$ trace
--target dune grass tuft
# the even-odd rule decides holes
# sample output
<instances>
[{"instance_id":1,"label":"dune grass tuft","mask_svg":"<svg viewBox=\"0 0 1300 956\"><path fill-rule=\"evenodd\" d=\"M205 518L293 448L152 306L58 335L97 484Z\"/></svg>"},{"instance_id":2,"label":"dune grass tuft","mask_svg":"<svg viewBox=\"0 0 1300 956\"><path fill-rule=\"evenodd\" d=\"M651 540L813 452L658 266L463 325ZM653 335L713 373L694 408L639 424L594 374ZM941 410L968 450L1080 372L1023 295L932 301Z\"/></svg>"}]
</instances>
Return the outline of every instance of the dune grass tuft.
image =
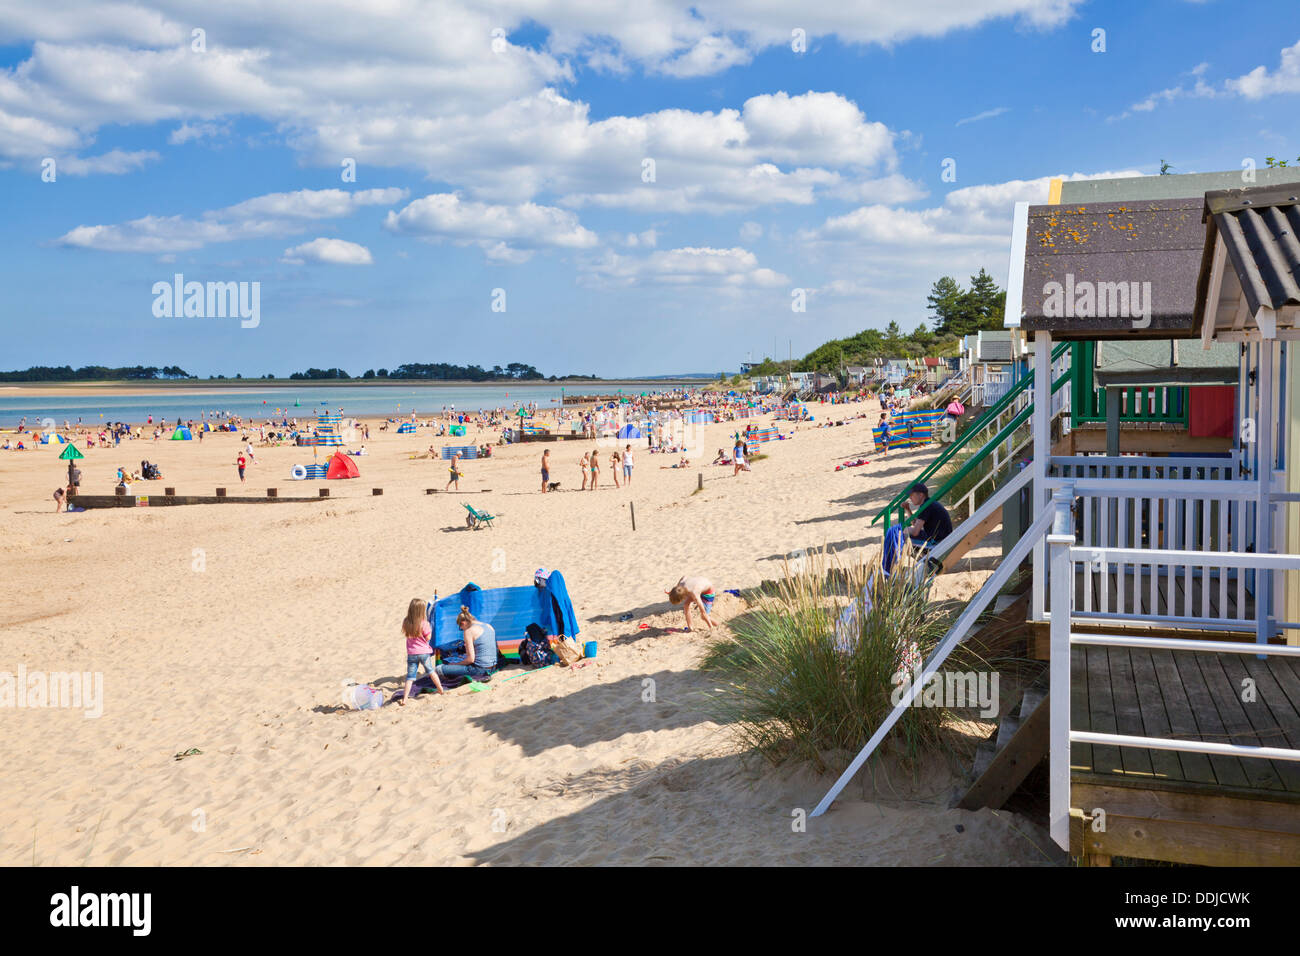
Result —
<instances>
[{"instance_id":1,"label":"dune grass tuft","mask_svg":"<svg viewBox=\"0 0 1300 956\"><path fill-rule=\"evenodd\" d=\"M755 608L731 622L731 635L708 649L702 666L718 680L707 704L715 717L762 757L777 765L794 759L825 771L828 752L856 752L865 744L894 706L891 697L900 682L896 675L928 658L949 627L956 610L931 603L925 582L916 583L912 564L905 558L890 579L877 574L872 608L858 617L851 649L840 648L834 623L852 595L861 594L873 566L879 568L879 554L867 563L841 568L831 556L821 553L785 565L784 575L757 598ZM891 733L892 745L909 758L940 745L940 730L949 713L939 707L909 708ZM959 648L944 666L961 669L972 655Z\"/></svg>"}]
</instances>

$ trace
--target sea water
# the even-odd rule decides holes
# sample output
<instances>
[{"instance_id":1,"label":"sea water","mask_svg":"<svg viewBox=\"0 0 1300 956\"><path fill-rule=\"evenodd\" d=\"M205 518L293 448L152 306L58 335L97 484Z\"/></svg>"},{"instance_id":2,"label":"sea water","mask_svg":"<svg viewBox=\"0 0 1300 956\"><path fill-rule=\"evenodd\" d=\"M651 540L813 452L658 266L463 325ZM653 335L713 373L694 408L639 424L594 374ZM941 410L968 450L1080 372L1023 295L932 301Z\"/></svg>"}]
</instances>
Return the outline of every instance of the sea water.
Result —
<instances>
[{"instance_id":1,"label":"sea water","mask_svg":"<svg viewBox=\"0 0 1300 956\"><path fill-rule=\"evenodd\" d=\"M670 390L663 382L626 382L617 384L559 385L550 383L467 385L381 385L276 387L195 385L170 387L148 392L106 392L101 395L73 396L40 396L0 385L0 428L14 428L24 416L30 429L51 418L60 429L64 423L93 425L116 421L143 425L151 415L155 423L182 420L224 419L227 414L250 420L312 417L324 410L350 417L379 417L403 419L432 416L454 408L458 411L509 409L534 403L542 410L560 407L563 395L598 393L636 395Z\"/></svg>"}]
</instances>

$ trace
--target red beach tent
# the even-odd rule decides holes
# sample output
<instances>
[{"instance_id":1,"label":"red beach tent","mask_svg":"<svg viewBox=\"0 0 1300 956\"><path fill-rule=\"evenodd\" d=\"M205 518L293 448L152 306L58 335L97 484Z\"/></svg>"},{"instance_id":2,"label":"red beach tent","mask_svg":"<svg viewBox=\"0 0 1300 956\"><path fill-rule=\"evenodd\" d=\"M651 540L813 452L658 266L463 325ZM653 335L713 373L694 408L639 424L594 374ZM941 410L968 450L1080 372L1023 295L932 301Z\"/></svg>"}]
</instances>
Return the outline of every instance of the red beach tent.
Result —
<instances>
[{"instance_id":1,"label":"red beach tent","mask_svg":"<svg viewBox=\"0 0 1300 956\"><path fill-rule=\"evenodd\" d=\"M326 479L360 478L359 471L352 457L340 452L336 452L330 461Z\"/></svg>"}]
</instances>

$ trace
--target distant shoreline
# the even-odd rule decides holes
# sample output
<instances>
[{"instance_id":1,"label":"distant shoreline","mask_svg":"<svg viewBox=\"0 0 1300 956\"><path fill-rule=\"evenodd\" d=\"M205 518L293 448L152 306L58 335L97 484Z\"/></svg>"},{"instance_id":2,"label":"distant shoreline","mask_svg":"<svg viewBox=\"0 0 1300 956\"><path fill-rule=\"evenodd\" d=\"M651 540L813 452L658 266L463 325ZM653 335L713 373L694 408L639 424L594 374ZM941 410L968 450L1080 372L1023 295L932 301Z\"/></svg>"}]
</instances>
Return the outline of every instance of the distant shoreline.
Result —
<instances>
[{"instance_id":1,"label":"distant shoreline","mask_svg":"<svg viewBox=\"0 0 1300 956\"><path fill-rule=\"evenodd\" d=\"M107 395L165 393L190 390L194 392L231 390L306 389L359 386L363 387L408 386L474 388L499 388L515 386L554 387L573 391L578 394L601 391L611 387L633 384L669 388L685 386L701 386L711 383L714 379L620 379L598 380L581 379L539 380L499 380L489 381L377 378L373 379L312 379L308 380L264 379L179 380L175 381L141 380L86 381L58 383L36 382L14 382L0 383L0 394L43 396L87 397L98 395Z\"/></svg>"}]
</instances>

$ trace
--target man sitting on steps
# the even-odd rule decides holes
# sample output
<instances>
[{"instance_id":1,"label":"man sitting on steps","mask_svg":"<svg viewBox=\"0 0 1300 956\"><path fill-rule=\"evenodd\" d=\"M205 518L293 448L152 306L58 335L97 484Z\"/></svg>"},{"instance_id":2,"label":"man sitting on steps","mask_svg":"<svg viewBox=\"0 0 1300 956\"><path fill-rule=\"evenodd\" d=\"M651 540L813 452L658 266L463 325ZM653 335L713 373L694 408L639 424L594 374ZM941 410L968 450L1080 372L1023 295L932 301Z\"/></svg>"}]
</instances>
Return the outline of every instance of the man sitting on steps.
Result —
<instances>
[{"instance_id":1,"label":"man sitting on steps","mask_svg":"<svg viewBox=\"0 0 1300 956\"><path fill-rule=\"evenodd\" d=\"M903 508L913 519L907 530L909 541L918 552L927 551L952 533L953 527L950 515L944 506L937 501L932 502L917 514L912 515L913 510L921 507L929 497L929 491L924 483L919 482L913 485Z\"/></svg>"}]
</instances>

